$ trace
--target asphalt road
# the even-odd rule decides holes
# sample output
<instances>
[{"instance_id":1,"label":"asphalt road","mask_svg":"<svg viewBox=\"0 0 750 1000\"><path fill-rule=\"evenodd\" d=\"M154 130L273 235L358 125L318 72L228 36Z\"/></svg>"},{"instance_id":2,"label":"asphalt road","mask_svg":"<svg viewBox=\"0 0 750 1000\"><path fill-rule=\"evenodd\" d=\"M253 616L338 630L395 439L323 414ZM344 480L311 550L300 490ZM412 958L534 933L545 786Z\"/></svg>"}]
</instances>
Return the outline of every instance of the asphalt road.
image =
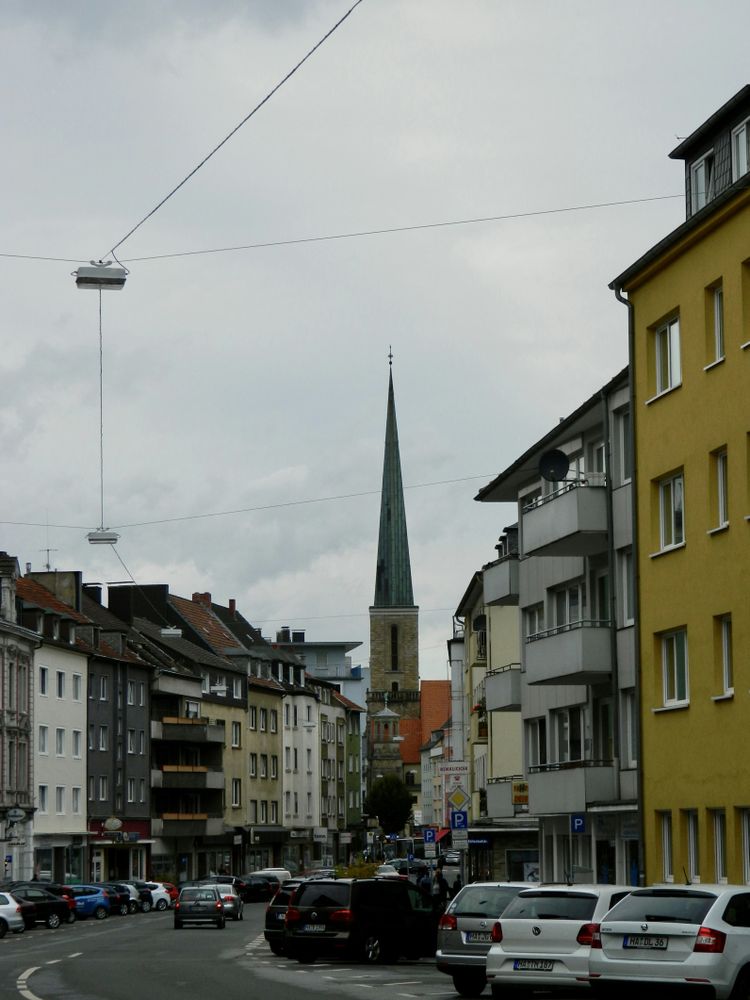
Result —
<instances>
[{"instance_id":1,"label":"asphalt road","mask_svg":"<svg viewBox=\"0 0 750 1000\"><path fill-rule=\"evenodd\" d=\"M273 956L263 938L264 904L248 904L243 922L228 922L223 932L212 927L195 926L174 932L172 912L141 914L98 921L90 919L52 931L41 926L17 936L9 934L0 942L0 1000L193 1000L248 1000L299 1000L299 995L328 1000L334 997L366 999L369 990L392 1000L458 1000L449 977L436 971L434 960L404 961L389 966L369 966L347 961L319 960L309 966ZM490 990L486 989L482 1000L491 1000Z\"/></svg>"}]
</instances>

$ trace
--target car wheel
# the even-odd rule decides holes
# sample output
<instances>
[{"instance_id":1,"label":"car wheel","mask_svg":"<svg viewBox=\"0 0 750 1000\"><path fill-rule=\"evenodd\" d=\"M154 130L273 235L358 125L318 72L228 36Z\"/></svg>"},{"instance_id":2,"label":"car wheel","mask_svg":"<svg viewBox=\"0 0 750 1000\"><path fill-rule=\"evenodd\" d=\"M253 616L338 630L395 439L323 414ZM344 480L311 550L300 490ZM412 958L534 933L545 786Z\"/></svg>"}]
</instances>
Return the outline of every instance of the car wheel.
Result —
<instances>
[{"instance_id":1,"label":"car wheel","mask_svg":"<svg viewBox=\"0 0 750 1000\"><path fill-rule=\"evenodd\" d=\"M750 968L744 968L739 973L735 982L735 985L730 995L731 1000L747 1000L750 996Z\"/></svg>"},{"instance_id":2,"label":"car wheel","mask_svg":"<svg viewBox=\"0 0 750 1000\"><path fill-rule=\"evenodd\" d=\"M465 972L452 975L453 983L457 993L464 998L476 998L480 996L483 991L486 984L486 977L481 973L475 973Z\"/></svg>"},{"instance_id":3,"label":"car wheel","mask_svg":"<svg viewBox=\"0 0 750 1000\"><path fill-rule=\"evenodd\" d=\"M59 927L61 923L60 916L56 913L50 913L46 919L46 926L51 929L55 929Z\"/></svg>"},{"instance_id":4,"label":"car wheel","mask_svg":"<svg viewBox=\"0 0 750 1000\"><path fill-rule=\"evenodd\" d=\"M165 899L159 899L156 905L156 909L160 911L166 910L168 905Z\"/></svg>"},{"instance_id":5,"label":"car wheel","mask_svg":"<svg viewBox=\"0 0 750 1000\"><path fill-rule=\"evenodd\" d=\"M108 915L107 909L103 906L97 906L93 914L97 920L101 920L105 919Z\"/></svg>"},{"instance_id":6,"label":"car wheel","mask_svg":"<svg viewBox=\"0 0 750 1000\"><path fill-rule=\"evenodd\" d=\"M133 899L131 899L128 904L128 910L129 914L137 913L138 908L138 903Z\"/></svg>"},{"instance_id":7,"label":"car wheel","mask_svg":"<svg viewBox=\"0 0 750 1000\"><path fill-rule=\"evenodd\" d=\"M270 942L269 947L273 954L280 957L284 955L284 950L283 945L276 942Z\"/></svg>"},{"instance_id":8,"label":"car wheel","mask_svg":"<svg viewBox=\"0 0 750 1000\"><path fill-rule=\"evenodd\" d=\"M0 919L0 939L6 935L8 928L8 923L4 920Z\"/></svg>"},{"instance_id":9,"label":"car wheel","mask_svg":"<svg viewBox=\"0 0 750 1000\"><path fill-rule=\"evenodd\" d=\"M141 909L143 913L149 913L152 908L152 904L147 901L143 901L141 905Z\"/></svg>"},{"instance_id":10,"label":"car wheel","mask_svg":"<svg viewBox=\"0 0 750 1000\"><path fill-rule=\"evenodd\" d=\"M368 932L364 938L362 949L362 956L364 961L369 964L379 963L383 961L382 952L382 943L380 935L375 932Z\"/></svg>"},{"instance_id":11,"label":"car wheel","mask_svg":"<svg viewBox=\"0 0 750 1000\"><path fill-rule=\"evenodd\" d=\"M72 924L76 922L77 918L76 911L71 909L69 911L65 921L68 924Z\"/></svg>"},{"instance_id":12,"label":"car wheel","mask_svg":"<svg viewBox=\"0 0 750 1000\"><path fill-rule=\"evenodd\" d=\"M129 911L129 903L123 903L119 906L118 911L121 916L128 915Z\"/></svg>"}]
</instances>

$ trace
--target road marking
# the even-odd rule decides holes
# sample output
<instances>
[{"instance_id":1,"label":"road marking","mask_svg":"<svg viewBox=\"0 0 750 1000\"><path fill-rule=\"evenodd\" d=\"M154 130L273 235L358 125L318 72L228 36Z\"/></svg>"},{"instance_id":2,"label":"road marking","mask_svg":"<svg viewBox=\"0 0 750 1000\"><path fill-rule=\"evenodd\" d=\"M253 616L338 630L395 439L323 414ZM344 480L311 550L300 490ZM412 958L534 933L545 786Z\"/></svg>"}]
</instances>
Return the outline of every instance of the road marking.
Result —
<instances>
[{"instance_id":1,"label":"road marking","mask_svg":"<svg viewBox=\"0 0 750 1000\"><path fill-rule=\"evenodd\" d=\"M58 964L61 960L62 959L57 959L55 960L49 960L44 964L49 965Z\"/></svg>"},{"instance_id":2,"label":"road marking","mask_svg":"<svg viewBox=\"0 0 750 1000\"><path fill-rule=\"evenodd\" d=\"M397 986L416 985L420 985L421 980L417 980L413 981L389 982L385 985L389 986Z\"/></svg>"},{"instance_id":3,"label":"road marking","mask_svg":"<svg viewBox=\"0 0 750 1000\"><path fill-rule=\"evenodd\" d=\"M16 982L17 989L21 996L25 998L25 1000L41 1000L32 991L27 988L27 979L41 967L31 967L23 972L18 978Z\"/></svg>"},{"instance_id":4,"label":"road marking","mask_svg":"<svg viewBox=\"0 0 750 1000\"><path fill-rule=\"evenodd\" d=\"M83 953L81 952L75 952L77 953L72 953L66 957L71 958L80 957Z\"/></svg>"}]
</instances>

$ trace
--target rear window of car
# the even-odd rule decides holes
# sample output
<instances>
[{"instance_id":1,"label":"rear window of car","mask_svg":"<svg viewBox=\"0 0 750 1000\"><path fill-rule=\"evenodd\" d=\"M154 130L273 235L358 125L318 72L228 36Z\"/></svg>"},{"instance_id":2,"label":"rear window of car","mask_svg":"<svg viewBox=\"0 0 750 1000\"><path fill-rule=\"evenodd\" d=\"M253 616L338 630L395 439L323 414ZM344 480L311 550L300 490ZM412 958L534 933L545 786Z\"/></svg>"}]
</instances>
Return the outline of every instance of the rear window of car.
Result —
<instances>
[{"instance_id":1,"label":"rear window of car","mask_svg":"<svg viewBox=\"0 0 750 1000\"><path fill-rule=\"evenodd\" d=\"M349 902L350 886L345 883L319 883L312 882L299 886L295 899L295 905L309 907L347 906Z\"/></svg>"},{"instance_id":2,"label":"rear window of car","mask_svg":"<svg viewBox=\"0 0 750 1000\"><path fill-rule=\"evenodd\" d=\"M590 920L593 915L598 897L592 894L575 892L565 893L548 892L542 893L526 892L510 902L502 914L504 919L516 918L525 919L553 919Z\"/></svg>"},{"instance_id":3,"label":"rear window of car","mask_svg":"<svg viewBox=\"0 0 750 1000\"><path fill-rule=\"evenodd\" d=\"M449 912L455 916L496 918L504 911L509 902L517 896L520 891L518 887L491 885L468 885L456 897L449 907Z\"/></svg>"},{"instance_id":4,"label":"rear window of car","mask_svg":"<svg viewBox=\"0 0 750 1000\"><path fill-rule=\"evenodd\" d=\"M5 895L4 894L0 894L0 905L10 905L11 902L9 898Z\"/></svg>"},{"instance_id":5,"label":"rear window of car","mask_svg":"<svg viewBox=\"0 0 750 1000\"><path fill-rule=\"evenodd\" d=\"M607 920L664 921L691 924L701 924L717 897L710 893L688 890L657 890L633 891L607 913Z\"/></svg>"},{"instance_id":6,"label":"rear window of car","mask_svg":"<svg viewBox=\"0 0 750 1000\"><path fill-rule=\"evenodd\" d=\"M216 890L209 888L203 888L197 887L183 890L181 898L185 901L192 901L196 900L205 901L216 900Z\"/></svg>"}]
</instances>

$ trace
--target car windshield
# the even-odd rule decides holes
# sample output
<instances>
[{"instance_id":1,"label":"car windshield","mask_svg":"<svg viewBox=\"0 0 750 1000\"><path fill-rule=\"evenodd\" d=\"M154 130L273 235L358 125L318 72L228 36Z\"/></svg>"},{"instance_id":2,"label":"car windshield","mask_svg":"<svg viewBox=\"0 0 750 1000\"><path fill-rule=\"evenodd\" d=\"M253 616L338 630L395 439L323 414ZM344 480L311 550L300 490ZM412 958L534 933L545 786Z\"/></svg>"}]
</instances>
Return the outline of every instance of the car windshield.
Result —
<instances>
[{"instance_id":1,"label":"car windshield","mask_svg":"<svg viewBox=\"0 0 750 1000\"><path fill-rule=\"evenodd\" d=\"M587 921L592 918L597 900L595 895L583 893L526 892L510 902L502 914L504 919L518 918L523 919L571 919Z\"/></svg>"},{"instance_id":2,"label":"car windshield","mask_svg":"<svg viewBox=\"0 0 750 1000\"><path fill-rule=\"evenodd\" d=\"M655 922L660 921L700 925L717 897L713 894L688 890L648 890L631 893L612 908L607 915L607 920L645 921Z\"/></svg>"},{"instance_id":3,"label":"car windshield","mask_svg":"<svg viewBox=\"0 0 750 1000\"><path fill-rule=\"evenodd\" d=\"M497 917L504 911L509 902L517 896L520 890L516 887L492 885L469 885L457 896L449 908L449 912L456 916Z\"/></svg>"}]
</instances>

